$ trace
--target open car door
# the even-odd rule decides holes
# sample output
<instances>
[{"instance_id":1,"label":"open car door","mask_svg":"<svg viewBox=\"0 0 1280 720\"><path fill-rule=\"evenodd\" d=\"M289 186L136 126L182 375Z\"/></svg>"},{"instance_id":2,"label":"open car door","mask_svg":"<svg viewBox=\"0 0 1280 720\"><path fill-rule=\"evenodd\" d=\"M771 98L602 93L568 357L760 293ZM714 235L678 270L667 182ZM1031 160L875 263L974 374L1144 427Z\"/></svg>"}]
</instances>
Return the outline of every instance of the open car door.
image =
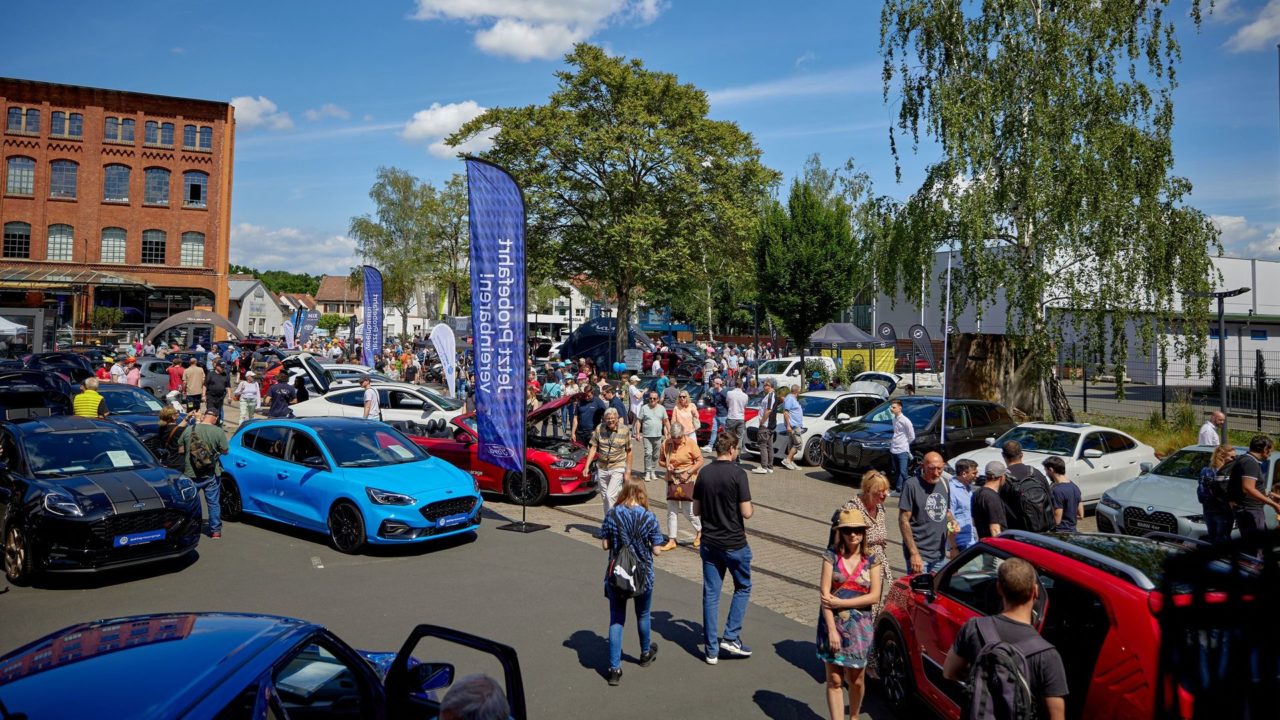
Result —
<instances>
[{"instance_id":1,"label":"open car door","mask_svg":"<svg viewBox=\"0 0 1280 720\"><path fill-rule=\"evenodd\" d=\"M523 682L516 651L510 646L457 630L423 623L416 627L406 640L387 673L385 683L389 717L432 719L439 717L440 703L430 691L438 687L442 676L451 676L453 669L432 663L410 663L414 651L424 638L434 638L466 647L495 657L503 668L503 682L512 720L528 720Z\"/></svg>"}]
</instances>

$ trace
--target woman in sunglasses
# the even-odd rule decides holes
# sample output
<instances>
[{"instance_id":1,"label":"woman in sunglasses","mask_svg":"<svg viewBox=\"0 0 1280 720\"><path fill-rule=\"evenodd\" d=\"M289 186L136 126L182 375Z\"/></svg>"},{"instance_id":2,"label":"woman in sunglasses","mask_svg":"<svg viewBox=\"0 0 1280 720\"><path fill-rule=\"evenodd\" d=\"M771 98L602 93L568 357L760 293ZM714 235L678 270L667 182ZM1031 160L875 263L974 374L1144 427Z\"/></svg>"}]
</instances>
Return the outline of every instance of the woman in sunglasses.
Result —
<instances>
[{"instance_id":1,"label":"woman in sunglasses","mask_svg":"<svg viewBox=\"0 0 1280 720\"><path fill-rule=\"evenodd\" d=\"M842 720L845 704L843 689L847 683L849 693L849 719L859 717L861 703L865 692L864 673L872 647L874 629L872 607L879 599L881 587L880 557L868 554L867 523L862 512L856 509L843 509L836 521L837 536L833 547L824 552L819 590L821 607L817 629L817 655L825 663L827 698L831 720Z\"/></svg>"}]
</instances>

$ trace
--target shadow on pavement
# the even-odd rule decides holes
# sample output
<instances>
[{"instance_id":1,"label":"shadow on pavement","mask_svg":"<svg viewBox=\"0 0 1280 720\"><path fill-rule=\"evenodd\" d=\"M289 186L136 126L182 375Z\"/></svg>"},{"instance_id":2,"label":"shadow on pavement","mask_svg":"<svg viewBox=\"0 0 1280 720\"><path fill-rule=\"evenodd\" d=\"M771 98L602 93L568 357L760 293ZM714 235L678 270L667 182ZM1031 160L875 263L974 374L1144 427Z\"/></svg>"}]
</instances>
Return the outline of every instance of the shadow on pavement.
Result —
<instances>
[{"instance_id":1,"label":"shadow on pavement","mask_svg":"<svg viewBox=\"0 0 1280 720\"><path fill-rule=\"evenodd\" d=\"M193 550L187 554L177 558L159 561L123 568L87 573L47 573L37 576L31 584L34 588L50 590L77 590L96 589L138 581L180 572L195 564L199 558L199 550Z\"/></svg>"},{"instance_id":2,"label":"shadow on pavement","mask_svg":"<svg viewBox=\"0 0 1280 720\"><path fill-rule=\"evenodd\" d=\"M777 692L766 690L757 690L753 696L753 700L765 715L773 720L822 720L822 717L812 710L808 703L797 700Z\"/></svg>"},{"instance_id":3,"label":"shadow on pavement","mask_svg":"<svg viewBox=\"0 0 1280 720\"><path fill-rule=\"evenodd\" d=\"M393 545L377 545L367 543L361 551L354 556L389 557L403 557L429 554L475 542L477 538L477 532L470 532L433 540ZM225 522L222 530L224 534L234 533L236 524L251 526L271 533L283 535L330 550L334 549L327 534L293 526L271 519L243 514L235 521ZM205 538L201 543L218 542Z\"/></svg>"},{"instance_id":4,"label":"shadow on pavement","mask_svg":"<svg viewBox=\"0 0 1280 720\"><path fill-rule=\"evenodd\" d=\"M680 647L692 656L700 660L704 659L704 650L702 645L704 641L702 624L689 620L675 617L668 611L651 611L651 630L666 640Z\"/></svg>"},{"instance_id":5,"label":"shadow on pavement","mask_svg":"<svg viewBox=\"0 0 1280 720\"><path fill-rule=\"evenodd\" d=\"M810 675L815 682L825 683L824 663L815 655L815 643L797 640L783 640L774 644L775 650L778 656Z\"/></svg>"},{"instance_id":6,"label":"shadow on pavement","mask_svg":"<svg viewBox=\"0 0 1280 720\"><path fill-rule=\"evenodd\" d=\"M601 527L597 525L591 525L583 523L568 523L563 527L566 533L572 530L576 530L592 537L596 537Z\"/></svg>"},{"instance_id":7,"label":"shadow on pavement","mask_svg":"<svg viewBox=\"0 0 1280 720\"><path fill-rule=\"evenodd\" d=\"M606 677L609 664L609 646L608 639L594 632L587 630L577 630L563 643L564 647L574 650L577 654L580 665L584 668L595 671L602 678Z\"/></svg>"}]
</instances>

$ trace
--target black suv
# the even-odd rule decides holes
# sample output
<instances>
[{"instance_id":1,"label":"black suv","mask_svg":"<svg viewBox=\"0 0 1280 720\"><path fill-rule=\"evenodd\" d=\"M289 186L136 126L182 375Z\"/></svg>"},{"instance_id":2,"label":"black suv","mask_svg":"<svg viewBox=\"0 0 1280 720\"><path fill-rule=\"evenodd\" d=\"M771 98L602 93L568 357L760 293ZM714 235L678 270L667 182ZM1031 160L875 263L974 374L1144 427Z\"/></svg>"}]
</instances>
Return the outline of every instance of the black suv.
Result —
<instances>
[{"instance_id":1,"label":"black suv","mask_svg":"<svg viewBox=\"0 0 1280 720\"><path fill-rule=\"evenodd\" d=\"M916 436L910 447L914 466L926 452L938 450L947 460L970 450L985 447L987 437L998 437L1016 425L1006 408L996 403L986 401L951 399L947 400L945 443L940 441L939 416L943 399L939 397L912 396L900 398L904 412L915 428ZM859 420L835 426L824 434L822 440L822 467L837 478L847 479L868 468L887 470L892 466L889 448L892 433L891 400L874 408Z\"/></svg>"}]
</instances>

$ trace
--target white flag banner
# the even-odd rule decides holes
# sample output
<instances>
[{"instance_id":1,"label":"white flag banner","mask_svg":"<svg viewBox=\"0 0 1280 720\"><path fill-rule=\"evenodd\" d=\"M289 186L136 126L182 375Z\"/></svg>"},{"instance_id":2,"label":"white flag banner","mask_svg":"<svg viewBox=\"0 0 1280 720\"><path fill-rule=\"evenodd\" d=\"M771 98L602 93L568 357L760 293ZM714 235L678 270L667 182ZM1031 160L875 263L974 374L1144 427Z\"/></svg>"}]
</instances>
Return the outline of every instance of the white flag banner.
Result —
<instances>
[{"instance_id":1,"label":"white flag banner","mask_svg":"<svg viewBox=\"0 0 1280 720\"><path fill-rule=\"evenodd\" d=\"M442 371L447 387L449 397L455 397L456 376L456 340L453 330L445 323L439 323L434 327L429 336L442 365Z\"/></svg>"}]
</instances>

